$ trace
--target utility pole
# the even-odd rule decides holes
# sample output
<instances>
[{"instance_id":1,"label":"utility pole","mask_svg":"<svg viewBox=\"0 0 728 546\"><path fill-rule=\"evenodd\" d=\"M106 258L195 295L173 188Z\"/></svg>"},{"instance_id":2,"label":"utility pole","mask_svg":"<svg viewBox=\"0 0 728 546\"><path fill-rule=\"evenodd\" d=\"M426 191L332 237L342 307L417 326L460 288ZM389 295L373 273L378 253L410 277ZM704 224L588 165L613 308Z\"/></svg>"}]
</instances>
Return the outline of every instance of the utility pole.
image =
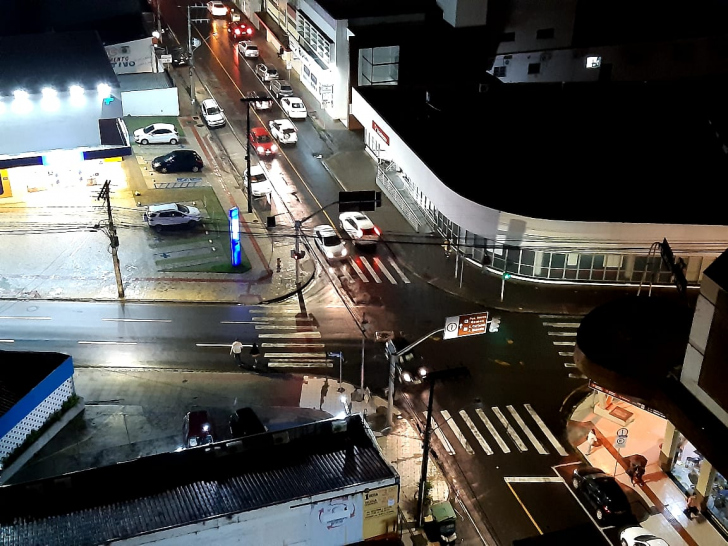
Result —
<instances>
[{"instance_id":1,"label":"utility pole","mask_svg":"<svg viewBox=\"0 0 728 546\"><path fill-rule=\"evenodd\" d=\"M190 64L189 67L190 92L191 100L191 104L195 104L196 100L193 76L194 62L194 51L201 43L199 39L192 37L191 27L191 23L208 22L209 18L198 18L192 19L191 14L191 9L196 8L206 8L206 5L187 5L187 19L188 41L188 48Z\"/></svg>"},{"instance_id":2,"label":"utility pole","mask_svg":"<svg viewBox=\"0 0 728 546\"><path fill-rule=\"evenodd\" d=\"M117 250L119 245L119 241L113 219L110 202L110 180L106 180L103 185L96 200L105 200L108 220L108 229L107 236L109 237L116 280L118 293L118 297L122 299L125 297Z\"/></svg>"},{"instance_id":3,"label":"utility pole","mask_svg":"<svg viewBox=\"0 0 728 546\"><path fill-rule=\"evenodd\" d=\"M246 151L245 158L246 162L247 196L248 207L247 212L252 214L252 200L251 183L250 166L251 168L250 159L250 102L258 99L254 99L243 97L239 100L246 105L246 134L245 138L246 144Z\"/></svg>"},{"instance_id":4,"label":"utility pole","mask_svg":"<svg viewBox=\"0 0 728 546\"><path fill-rule=\"evenodd\" d=\"M425 379L429 384L429 394L428 405L424 435L422 464L421 469L421 475L418 490L418 526L423 527L425 487L427 474L431 435L431 429L434 395L434 388L436 380L442 380L459 377L463 377L469 375L469 371L464 367L460 367L430 373Z\"/></svg>"}]
</instances>

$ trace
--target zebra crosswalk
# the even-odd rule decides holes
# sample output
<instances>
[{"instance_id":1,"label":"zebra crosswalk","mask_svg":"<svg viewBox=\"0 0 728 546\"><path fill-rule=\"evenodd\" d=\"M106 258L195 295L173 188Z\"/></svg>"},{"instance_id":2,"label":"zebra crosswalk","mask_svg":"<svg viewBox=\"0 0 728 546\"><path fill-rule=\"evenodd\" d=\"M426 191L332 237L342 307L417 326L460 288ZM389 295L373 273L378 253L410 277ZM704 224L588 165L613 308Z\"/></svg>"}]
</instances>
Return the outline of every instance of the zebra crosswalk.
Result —
<instances>
[{"instance_id":1,"label":"zebra crosswalk","mask_svg":"<svg viewBox=\"0 0 728 546\"><path fill-rule=\"evenodd\" d=\"M302 315L299 308L261 308L250 310L251 316L250 324L254 324L262 357L266 360L269 368L328 368L333 367L334 363L328 356L325 345L321 339L321 334L312 317Z\"/></svg>"},{"instance_id":2,"label":"zebra crosswalk","mask_svg":"<svg viewBox=\"0 0 728 546\"><path fill-rule=\"evenodd\" d=\"M563 364L566 369L577 368L573 360L577 331L583 316L573 315L539 315L543 325L547 330L547 334L558 351L558 355L563 358ZM569 376L573 378L584 378L581 374L572 372Z\"/></svg>"},{"instance_id":3,"label":"zebra crosswalk","mask_svg":"<svg viewBox=\"0 0 728 546\"><path fill-rule=\"evenodd\" d=\"M468 455L474 455L478 451L486 455L536 452L539 456L555 453L561 456L569 455L559 441L529 403L522 406L507 405L504 409L496 406L461 409L454 415L444 409L433 412L433 431L447 453L453 456L457 454L460 449ZM426 412L422 415L426 420Z\"/></svg>"},{"instance_id":4,"label":"zebra crosswalk","mask_svg":"<svg viewBox=\"0 0 728 546\"><path fill-rule=\"evenodd\" d=\"M392 257L388 257L383 259L377 256L369 257L361 255L351 256L339 266L339 271L341 275L347 282L352 283L359 281L363 283L368 283L373 282L379 284L384 284L389 283L393 285L402 284L408 284L412 283Z\"/></svg>"}]
</instances>

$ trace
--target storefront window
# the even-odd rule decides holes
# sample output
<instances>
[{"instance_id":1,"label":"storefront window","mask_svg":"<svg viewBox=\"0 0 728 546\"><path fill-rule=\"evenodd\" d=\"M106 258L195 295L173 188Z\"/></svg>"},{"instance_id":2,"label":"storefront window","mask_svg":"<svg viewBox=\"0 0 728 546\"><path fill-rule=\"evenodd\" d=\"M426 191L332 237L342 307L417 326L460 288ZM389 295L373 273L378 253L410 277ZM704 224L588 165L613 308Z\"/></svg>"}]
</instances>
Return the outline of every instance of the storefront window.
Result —
<instances>
[{"instance_id":1,"label":"storefront window","mask_svg":"<svg viewBox=\"0 0 728 546\"><path fill-rule=\"evenodd\" d=\"M728 481L720 474L716 472L712 485L708 494L707 503L707 509L720 523L726 529L728 529Z\"/></svg>"},{"instance_id":2,"label":"storefront window","mask_svg":"<svg viewBox=\"0 0 728 546\"><path fill-rule=\"evenodd\" d=\"M703 457L683 435L679 433L679 442L673 462L671 473L681 487L685 492L689 492L697 485L700 468L700 464L703 459Z\"/></svg>"}]
</instances>

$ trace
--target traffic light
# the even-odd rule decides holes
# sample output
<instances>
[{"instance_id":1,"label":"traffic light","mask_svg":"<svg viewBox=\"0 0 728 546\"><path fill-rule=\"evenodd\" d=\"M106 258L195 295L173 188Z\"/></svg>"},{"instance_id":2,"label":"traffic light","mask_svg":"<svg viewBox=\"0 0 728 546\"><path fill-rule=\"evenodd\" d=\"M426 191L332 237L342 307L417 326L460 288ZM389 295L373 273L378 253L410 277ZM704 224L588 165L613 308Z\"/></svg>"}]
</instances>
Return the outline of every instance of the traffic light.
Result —
<instances>
[{"instance_id":1,"label":"traffic light","mask_svg":"<svg viewBox=\"0 0 728 546\"><path fill-rule=\"evenodd\" d=\"M494 333L492 332L497 332L499 329L501 319L498 317L493 317L490 322L489 327L489 332Z\"/></svg>"},{"instance_id":2,"label":"traffic light","mask_svg":"<svg viewBox=\"0 0 728 546\"><path fill-rule=\"evenodd\" d=\"M506 280L510 279L511 278L511 274L509 272L505 271L503 273L503 279Z\"/></svg>"},{"instance_id":3,"label":"traffic light","mask_svg":"<svg viewBox=\"0 0 728 546\"><path fill-rule=\"evenodd\" d=\"M367 190L362 191L345 191L339 192L339 212L364 211L372 211L381 206L382 200L381 191Z\"/></svg>"}]
</instances>

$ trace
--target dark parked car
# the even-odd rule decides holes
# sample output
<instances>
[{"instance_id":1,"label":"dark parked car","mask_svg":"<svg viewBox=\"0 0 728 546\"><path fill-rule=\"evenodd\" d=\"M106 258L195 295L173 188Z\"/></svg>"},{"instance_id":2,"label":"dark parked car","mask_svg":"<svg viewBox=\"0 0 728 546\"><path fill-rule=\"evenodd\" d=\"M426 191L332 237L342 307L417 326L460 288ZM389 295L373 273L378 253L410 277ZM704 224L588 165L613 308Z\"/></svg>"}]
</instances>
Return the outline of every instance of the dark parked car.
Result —
<instances>
[{"instance_id":1,"label":"dark parked car","mask_svg":"<svg viewBox=\"0 0 728 546\"><path fill-rule=\"evenodd\" d=\"M233 438L253 435L267 432L267 428L263 425L255 413L251 408L247 407L236 410L230 417L230 432Z\"/></svg>"},{"instance_id":2,"label":"dark parked car","mask_svg":"<svg viewBox=\"0 0 728 546\"><path fill-rule=\"evenodd\" d=\"M178 46L166 47L166 53L172 56L172 66L177 67L187 65L189 62L189 56L184 47Z\"/></svg>"},{"instance_id":3,"label":"dark parked car","mask_svg":"<svg viewBox=\"0 0 728 546\"><path fill-rule=\"evenodd\" d=\"M267 110L272 107L273 101L271 97L268 93L261 91L250 91L245 94L245 97L249 99L254 99L250 102L255 110Z\"/></svg>"},{"instance_id":4,"label":"dark parked car","mask_svg":"<svg viewBox=\"0 0 728 546\"><path fill-rule=\"evenodd\" d=\"M212 423L206 410L199 410L186 413L183 422L183 431L184 447L187 448L214 443L214 433Z\"/></svg>"},{"instance_id":5,"label":"dark parked car","mask_svg":"<svg viewBox=\"0 0 728 546\"><path fill-rule=\"evenodd\" d=\"M193 150L175 150L165 155L157 157L152 161L152 165L155 171L164 173L173 172L199 172L203 167L203 161L197 152Z\"/></svg>"},{"instance_id":6,"label":"dark parked car","mask_svg":"<svg viewBox=\"0 0 728 546\"><path fill-rule=\"evenodd\" d=\"M616 479L598 468L589 466L575 469L572 476L572 485L593 511L596 518L600 524L624 518L631 515L631 510L629 500Z\"/></svg>"}]
</instances>

